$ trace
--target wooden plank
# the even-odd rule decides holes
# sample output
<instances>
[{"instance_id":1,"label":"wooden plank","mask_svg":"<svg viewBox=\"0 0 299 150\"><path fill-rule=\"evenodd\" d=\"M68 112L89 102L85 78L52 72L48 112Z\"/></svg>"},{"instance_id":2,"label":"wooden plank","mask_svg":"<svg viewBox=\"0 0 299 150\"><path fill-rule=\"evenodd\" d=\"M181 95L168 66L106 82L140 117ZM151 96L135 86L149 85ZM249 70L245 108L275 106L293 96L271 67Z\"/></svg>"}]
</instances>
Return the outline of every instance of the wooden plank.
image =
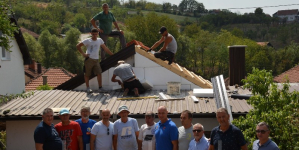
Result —
<instances>
[{"instance_id":1,"label":"wooden plank","mask_svg":"<svg viewBox=\"0 0 299 150\"><path fill-rule=\"evenodd\" d=\"M193 79L194 77L189 70L187 70L184 66L184 70L189 74L187 75L190 75Z\"/></svg>"},{"instance_id":2,"label":"wooden plank","mask_svg":"<svg viewBox=\"0 0 299 150\"><path fill-rule=\"evenodd\" d=\"M183 70L180 65L176 63L176 65L179 69L182 73L183 71Z\"/></svg>"}]
</instances>

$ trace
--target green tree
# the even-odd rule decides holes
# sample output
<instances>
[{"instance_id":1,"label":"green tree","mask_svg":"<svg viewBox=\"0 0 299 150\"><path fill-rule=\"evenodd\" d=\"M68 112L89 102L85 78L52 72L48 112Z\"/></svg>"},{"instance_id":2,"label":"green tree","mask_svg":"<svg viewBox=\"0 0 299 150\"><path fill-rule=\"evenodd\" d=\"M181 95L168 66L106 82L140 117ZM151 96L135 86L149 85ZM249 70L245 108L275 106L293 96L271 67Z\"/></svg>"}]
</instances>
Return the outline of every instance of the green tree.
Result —
<instances>
[{"instance_id":1,"label":"green tree","mask_svg":"<svg viewBox=\"0 0 299 150\"><path fill-rule=\"evenodd\" d=\"M17 32L17 28L15 24L10 22L11 8L8 4L9 1L7 0L3 0L1 1L0 2L0 9L3 9L0 12L0 46L2 46L7 50L11 49L10 48L10 39L13 38L14 38L14 32ZM5 35L7 36L2 36ZM2 34L4 35L1 35Z\"/></svg>"},{"instance_id":2,"label":"green tree","mask_svg":"<svg viewBox=\"0 0 299 150\"><path fill-rule=\"evenodd\" d=\"M24 33L23 35L26 42L26 44L28 48L30 55L34 60L39 62L43 62L45 54L44 55L44 51L41 45L40 44L34 37L27 33Z\"/></svg>"},{"instance_id":3,"label":"green tree","mask_svg":"<svg viewBox=\"0 0 299 150\"><path fill-rule=\"evenodd\" d=\"M45 57L43 61L43 66L46 66L44 67L49 68L51 64L51 55L54 53L51 51L50 38L51 34L50 33L48 30L44 30L41 34L38 40L38 41L43 48L43 50L45 55L44 55Z\"/></svg>"},{"instance_id":4,"label":"green tree","mask_svg":"<svg viewBox=\"0 0 299 150\"><path fill-rule=\"evenodd\" d=\"M82 13L77 13L74 18L73 22L75 27L81 30L82 32L86 24L87 20L84 14Z\"/></svg>"},{"instance_id":5,"label":"green tree","mask_svg":"<svg viewBox=\"0 0 299 150\"><path fill-rule=\"evenodd\" d=\"M250 89L253 95L247 102L254 108L244 117L242 116L234 120L233 124L240 128L242 131L246 140L250 143L248 148L251 149L253 141L256 140L255 131L256 124L262 121L267 122L270 126L270 136L272 140L276 142L280 149L287 150L299 149L298 135L299 131L298 122L299 93L297 91L291 92L290 91L288 82L283 84L282 88L278 88L278 85L273 82L273 78L272 73L265 70L261 70L253 68L252 74L248 74L247 79L243 80L245 84L244 87Z\"/></svg>"}]
</instances>

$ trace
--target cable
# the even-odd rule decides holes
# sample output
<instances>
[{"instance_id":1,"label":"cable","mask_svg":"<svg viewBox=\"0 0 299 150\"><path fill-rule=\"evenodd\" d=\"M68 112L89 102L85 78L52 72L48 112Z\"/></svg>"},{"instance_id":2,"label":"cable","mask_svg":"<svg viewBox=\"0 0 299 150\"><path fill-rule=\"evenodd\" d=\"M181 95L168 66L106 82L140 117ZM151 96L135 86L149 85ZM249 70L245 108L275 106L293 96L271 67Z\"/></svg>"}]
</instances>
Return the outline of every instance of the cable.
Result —
<instances>
[{"instance_id":1,"label":"cable","mask_svg":"<svg viewBox=\"0 0 299 150\"><path fill-rule=\"evenodd\" d=\"M248 9L259 8L263 8L276 7L286 6L290 6L299 5L299 4L286 4L288 5L283 5L269 6L255 7L251 7L237 8L226 8L229 9Z\"/></svg>"}]
</instances>

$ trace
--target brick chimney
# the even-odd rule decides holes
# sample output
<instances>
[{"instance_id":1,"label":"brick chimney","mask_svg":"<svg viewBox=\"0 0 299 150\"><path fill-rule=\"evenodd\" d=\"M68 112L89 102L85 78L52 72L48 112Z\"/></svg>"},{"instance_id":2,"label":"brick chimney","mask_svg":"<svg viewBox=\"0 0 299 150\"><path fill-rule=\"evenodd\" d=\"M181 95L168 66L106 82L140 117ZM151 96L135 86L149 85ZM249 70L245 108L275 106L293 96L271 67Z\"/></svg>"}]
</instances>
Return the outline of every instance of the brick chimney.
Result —
<instances>
[{"instance_id":1,"label":"brick chimney","mask_svg":"<svg viewBox=\"0 0 299 150\"><path fill-rule=\"evenodd\" d=\"M244 84L240 81L243 79L245 79L245 47L248 47L245 45L235 45L227 47L229 48L229 85L232 86L238 84L238 85L242 85Z\"/></svg>"},{"instance_id":2,"label":"brick chimney","mask_svg":"<svg viewBox=\"0 0 299 150\"><path fill-rule=\"evenodd\" d=\"M41 63L37 63L37 70L38 74L41 74L42 72L42 67Z\"/></svg>"},{"instance_id":3,"label":"brick chimney","mask_svg":"<svg viewBox=\"0 0 299 150\"><path fill-rule=\"evenodd\" d=\"M32 59L31 65L30 63L29 65L29 69L31 69L35 71L36 71L36 64L35 60Z\"/></svg>"}]
</instances>

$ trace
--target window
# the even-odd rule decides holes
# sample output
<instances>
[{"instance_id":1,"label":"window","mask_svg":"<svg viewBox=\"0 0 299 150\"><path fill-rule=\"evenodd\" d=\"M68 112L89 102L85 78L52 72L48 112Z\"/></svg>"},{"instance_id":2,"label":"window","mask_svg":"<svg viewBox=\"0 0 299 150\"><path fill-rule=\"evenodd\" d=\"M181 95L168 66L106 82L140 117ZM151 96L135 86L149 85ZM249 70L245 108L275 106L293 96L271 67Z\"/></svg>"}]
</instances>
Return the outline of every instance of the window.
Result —
<instances>
[{"instance_id":1,"label":"window","mask_svg":"<svg viewBox=\"0 0 299 150\"><path fill-rule=\"evenodd\" d=\"M8 50L7 52L5 48L0 46L1 60L10 60L10 53ZM2 36L2 32L0 30L0 36Z\"/></svg>"}]
</instances>

